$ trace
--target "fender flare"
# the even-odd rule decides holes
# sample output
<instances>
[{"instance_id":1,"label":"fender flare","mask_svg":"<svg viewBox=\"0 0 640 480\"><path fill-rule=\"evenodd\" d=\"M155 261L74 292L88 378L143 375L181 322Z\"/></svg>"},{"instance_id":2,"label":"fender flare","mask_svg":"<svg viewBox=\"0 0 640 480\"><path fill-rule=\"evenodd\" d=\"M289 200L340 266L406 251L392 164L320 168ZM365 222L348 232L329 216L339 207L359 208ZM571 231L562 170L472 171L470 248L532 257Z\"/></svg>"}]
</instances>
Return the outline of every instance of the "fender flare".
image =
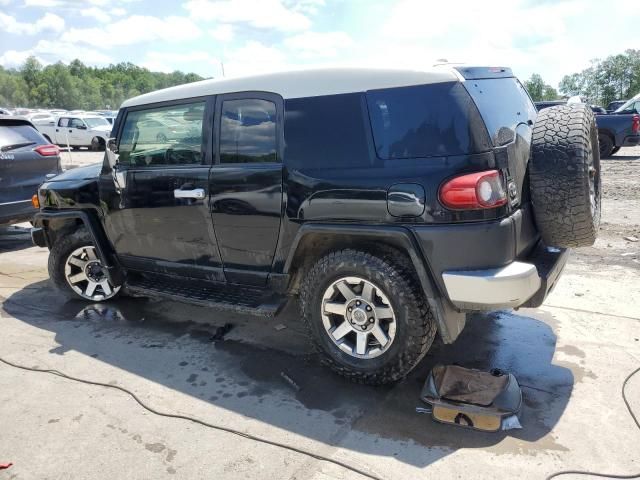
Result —
<instances>
[{"instance_id":1,"label":"fender flare","mask_svg":"<svg viewBox=\"0 0 640 480\"><path fill-rule=\"evenodd\" d=\"M357 241L359 236L364 240L376 240L399 249L408 255L436 320L438 329L444 343L453 343L464 327L466 315L454 308L443 294L439 291L428 262L424 256L412 232L407 228L400 226L359 225L325 224L305 223L298 231L293 241L283 268L283 274L290 274L296 253L304 239L311 235L330 236L340 236Z\"/></svg>"}]
</instances>

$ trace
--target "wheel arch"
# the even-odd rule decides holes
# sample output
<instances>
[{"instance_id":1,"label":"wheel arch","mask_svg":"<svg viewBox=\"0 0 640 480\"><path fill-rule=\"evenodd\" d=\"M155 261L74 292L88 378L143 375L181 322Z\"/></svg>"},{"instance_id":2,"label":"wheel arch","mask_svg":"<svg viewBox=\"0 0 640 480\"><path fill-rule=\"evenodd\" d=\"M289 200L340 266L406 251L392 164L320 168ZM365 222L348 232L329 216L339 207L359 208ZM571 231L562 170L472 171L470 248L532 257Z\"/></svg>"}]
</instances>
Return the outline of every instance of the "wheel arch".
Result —
<instances>
[{"instance_id":1,"label":"wheel arch","mask_svg":"<svg viewBox=\"0 0 640 480\"><path fill-rule=\"evenodd\" d=\"M416 278L419 282L437 321L438 331L445 343L452 343L464 327L466 315L456 310L441 293L435 283L427 261L424 257L412 233L404 227L394 226L322 224L305 224L299 230L292 244L289 255L283 267L283 273L289 277L289 291L294 293L298 291L303 276L318 259L332 252L349 248L357 250L364 250L373 254L384 257L390 253L403 255L411 265Z\"/></svg>"},{"instance_id":2,"label":"wheel arch","mask_svg":"<svg viewBox=\"0 0 640 480\"><path fill-rule=\"evenodd\" d=\"M80 210L67 210L54 212L40 211L34 215L33 223L35 228L42 228L47 246L51 249L51 245L56 241L57 236L74 231L81 227L86 228L90 235L96 248L98 256L105 267L110 278L119 284L122 283L122 272L114 254L114 251L96 215L91 212Z\"/></svg>"}]
</instances>

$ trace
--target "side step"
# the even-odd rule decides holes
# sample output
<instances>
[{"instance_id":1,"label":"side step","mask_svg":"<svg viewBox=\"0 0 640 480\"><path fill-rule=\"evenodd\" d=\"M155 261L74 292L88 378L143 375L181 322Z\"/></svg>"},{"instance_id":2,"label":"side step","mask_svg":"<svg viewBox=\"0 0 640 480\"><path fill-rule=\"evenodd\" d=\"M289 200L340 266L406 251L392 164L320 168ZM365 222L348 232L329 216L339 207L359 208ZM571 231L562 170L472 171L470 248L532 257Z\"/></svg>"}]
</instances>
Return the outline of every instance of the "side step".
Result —
<instances>
[{"instance_id":1,"label":"side step","mask_svg":"<svg viewBox=\"0 0 640 480\"><path fill-rule=\"evenodd\" d=\"M265 317L274 317L286 303L287 297L259 288L234 285L225 285L199 280L186 280L164 275L140 276L127 278L126 289L134 295L166 299L238 313Z\"/></svg>"}]
</instances>

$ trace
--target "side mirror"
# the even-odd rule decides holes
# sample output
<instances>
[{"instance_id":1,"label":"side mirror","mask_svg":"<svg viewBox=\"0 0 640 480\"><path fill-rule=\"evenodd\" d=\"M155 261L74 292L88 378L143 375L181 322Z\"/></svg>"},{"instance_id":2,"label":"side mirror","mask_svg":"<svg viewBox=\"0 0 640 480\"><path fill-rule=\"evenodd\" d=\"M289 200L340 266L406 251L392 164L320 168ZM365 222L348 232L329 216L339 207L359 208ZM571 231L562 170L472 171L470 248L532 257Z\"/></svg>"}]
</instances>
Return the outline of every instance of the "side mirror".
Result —
<instances>
[{"instance_id":1,"label":"side mirror","mask_svg":"<svg viewBox=\"0 0 640 480\"><path fill-rule=\"evenodd\" d=\"M85 125L79 125L75 128L82 130L87 130L87 126Z\"/></svg>"}]
</instances>

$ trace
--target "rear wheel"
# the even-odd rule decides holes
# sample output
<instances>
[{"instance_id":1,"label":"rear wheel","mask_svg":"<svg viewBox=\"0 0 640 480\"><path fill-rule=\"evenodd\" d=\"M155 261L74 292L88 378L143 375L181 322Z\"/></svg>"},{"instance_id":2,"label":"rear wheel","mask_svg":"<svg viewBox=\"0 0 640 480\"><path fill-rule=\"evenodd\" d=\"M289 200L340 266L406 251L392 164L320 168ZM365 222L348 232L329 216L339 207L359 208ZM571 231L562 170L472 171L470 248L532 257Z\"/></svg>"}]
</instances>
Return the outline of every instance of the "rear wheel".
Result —
<instances>
[{"instance_id":1,"label":"rear wheel","mask_svg":"<svg viewBox=\"0 0 640 480\"><path fill-rule=\"evenodd\" d=\"M612 151L611 150L611 155L613 155L617 153L621 148L622 147L614 147Z\"/></svg>"},{"instance_id":2,"label":"rear wheel","mask_svg":"<svg viewBox=\"0 0 640 480\"><path fill-rule=\"evenodd\" d=\"M351 250L344 250L329 254L318 261L307 274L302 285L300 298L303 317L316 350L320 353L323 362L339 374L361 383L378 384L393 382L405 376L423 357L432 343L436 333L436 327L425 297L417 281L405 261L399 258L395 262L390 258L383 259L367 253Z\"/></svg>"},{"instance_id":3,"label":"rear wheel","mask_svg":"<svg viewBox=\"0 0 640 480\"><path fill-rule=\"evenodd\" d=\"M547 245L561 247L578 247L592 245L595 241L600 221L601 186L600 173L600 156L598 146L598 135L594 115L589 107L564 105L544 109L539 114L533 131L531 160L529 166L530 191L535 219L543 240Z\"/></svg>"},{"instance_id":4,"label":"rear wheel","mask_svg":"<svg viewBox=\"0 0 640 480\"><path fill-rule=\"evenodd\" d=\"M616 148L611 137L605 134L601 134L598 136L600 157L605 158L609 157L615 153L614 150Z\"/></svg>"},{"instance_id":5,"label":"rear wheel","mask_svg":"<svg viewBox=\"0 0 640 480\"><path fill-rule=\"evenodd\" d=\"M81 299L96 302L107 300L114 297L120 292L121 286L113 284L106 275L106 271L98 257L90 235L86 229L80 229L70 234L62 236L55 241L50 251L48 267L50 277L57 289L69 299Z\"/></svg>"}]
</instances>

